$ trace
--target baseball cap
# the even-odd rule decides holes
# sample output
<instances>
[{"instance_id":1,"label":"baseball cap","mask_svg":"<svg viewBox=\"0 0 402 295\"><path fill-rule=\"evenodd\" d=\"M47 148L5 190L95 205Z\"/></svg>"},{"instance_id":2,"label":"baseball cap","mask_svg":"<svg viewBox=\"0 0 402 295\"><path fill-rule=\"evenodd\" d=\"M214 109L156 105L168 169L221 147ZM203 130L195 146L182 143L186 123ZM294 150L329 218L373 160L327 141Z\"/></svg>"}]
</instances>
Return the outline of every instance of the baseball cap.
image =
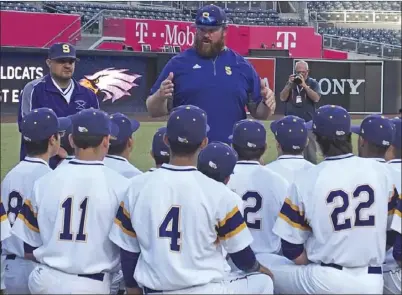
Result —
<instances>
[{"instance_id":1,"label":"baseball cap","mask_svg":"<svg viewBox=\"0 0 402 295\"><path fill-rule=\"evenodd\" d=\"M212 142L202 149L198 157L197 167L199 171L217 180L223 180L232 174L237 161L238 157L237 153L228 144L221 142Z\"/></svg>"},{"instance_id":2,"label":"baseball cap","mask_svg":"<svg viewBox=\"0 0 402 295\"><path fill-rule=\"evenodd\" d=\"M398 117L391 119L392 124L393 123L395 131L395 134L394 139L392 145L400 149L402 146L402 134L401 136L402 130L402 119Z\"/></svg>"},{"instance_id":3,"label":"baseball cap","mask_svg":"<svg viewBox=\"0 0 402 295\"><path fill-rule=\"evenodd\" d=\"M166 127L162 127L160 128L159 128L155 134L154 133L152 144L152 152L154 155L155 156L159 156L166 157L170 156L170 153L169 148L165 143L163 140L164 135L166 132L167 128Z\"/></svg>"},{"instance_id":4,"label":"baseball cap","mask_svg":"<svg viewBox=\"0 0 402 295\"><path fill-rule=\"evenodd\" d=\"M307 131L304 120L296 116L289 115L279 120L273 121L270 126L271 130L274 134L276 139L282 147L287 150L295 150L293 151L302 150L306 145L308 136Z\"/></svg>"},{"instance_id":5,"label":"baseball cap","mask_svg":"<svg viewBox=\"0 0 402 295\"><path fill-rule=\"evenodd\" d=\"M166 134L170 142L177 142L183 144L200 144L207 135L208 129L207 120L207 116L205 112L201 109L195 106L191 105L187 105L174 109L170 115L167 123L167 127Z\"/></svg>"},{"instance_id":6,"label":"baseball cap","mask_svg":"<svg viewBox=\"0 0 402 295\"><path fill-rule=\"evenodd\" d=\"M76 50L74 46L68 43L54 43L49 49L48 54L48 58L51 59L60 59L64 58L77 59L76 54Z\"/></svg>"},{"instance_id":7,"label":"baseball cap","mask_svg":"<svg viewBox=\"0 0 402 295\"><path fill-rule=\"evenodd\" d=\"M133 133L139 129L140 125L138 121L134 119L130 119L125 115L121 113L115 113L110 116L110 119L118 126L119 130L116 140L115 140L111 143L112 145L122 143L132 136Z\"/></svg>"},{"instance_id":8,"label":"baseball cap","mask_svg":"<svg viewBox=\"0 0 402 295\"><path fill-rule=\"evenodd\" d=\"M72 117L72 121L73 125L72 132L73 135L101 136L111 135L114 139L118 137L119 130L118 126L111 120L107 113L101 110L92 108L83 110L76 114Z\"/></svg>"},{"instance_id":9,"label":"baseball cap","mask_svg":"<svg viewBox=\"0 0 402 295\"><path fill-rule=\"evenodd\" d=\"M223 26L227 24L227 19L225 11L221 8L215 5L211 4L203 7L198 10L196 15L195 22L195 26L199 28L217 28Z\"/></svg>"},{"instance_id":10,"label":"baseball cap","mask_svg":"<svg viewBox=\"0 0 402 295\"><path fill-rule=\"evenodd\" d=\"M69 147L70 145L68 138L71 133L73 128L71 123L66 129L62 131L60 145L61 143L61 147ZM75 115L70 115L66 117L72 122L72 117Z\"/></svg>"},{"instance_id":11,"label":"baseball cap","mask_svg":"<svg viewBox=\"0 0 402 295\"><path fill-rule=\"evenodd\" d=\"M357 134L369 142L379 146L390 146L393 142L395 135L395 131L393 123L389 119L384 116L380 115L369 115L363 119L361 125L353 125L351 128L353 133Z\"/></svg>"},{"instance_id":12,"label":"baseball cap","mask_svg":"<svg viewBox=\"0 0 402 295\"><path fill-rule=\"evenodd\" d=\"M254 148L256 149L265 147L266 141L266 131L264 125L258 121L251 119L245 119L236 123L233 130L233 134L229 138L233 144L242 148Z\"/></svg>"},{"instance_id":13,"label":"baseball cap","mask_svg":"<svg viewBox=\"0 0 402 295\"><path fill-rule=\"evenodd\" d=\"M49 108L39 108L33 110L22 118L21 131L23 137L25 141L38 141L42 140L47 139L54 134L64 131L71 125L71 121L68 117L57 118L57 116L53 110Z\"/></svg>"},{"instance_id":14,"label":"baseball cap","mask_svg":"<svg viewBox=\"0 0 402 295\"><path fill-rule=\"evenodd\" d=\"M332 105L324 105L319 108L314 115L313 120L306 123L307 129L312 129L316 133L322 136L325 136L332 139L343 136L351 132L351 119L349 114L346 109L340 106Z\"/></svg>"}]
</instances>

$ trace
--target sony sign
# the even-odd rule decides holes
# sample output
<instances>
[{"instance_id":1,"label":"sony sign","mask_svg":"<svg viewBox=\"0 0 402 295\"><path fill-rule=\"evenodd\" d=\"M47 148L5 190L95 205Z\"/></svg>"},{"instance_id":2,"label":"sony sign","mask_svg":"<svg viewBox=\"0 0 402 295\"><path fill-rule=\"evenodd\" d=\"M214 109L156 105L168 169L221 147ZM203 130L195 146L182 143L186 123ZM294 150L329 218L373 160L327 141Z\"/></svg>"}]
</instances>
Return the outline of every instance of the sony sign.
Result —
<instances>
[{"instance_id":1,"label":"sony sign","mask_svg":"<svg viewBox=\"0 0 402 295\"><path fill-rule=\"evenodd\" d=\"M345 87L350 87L350 92L347 94L354 95L359 95L359 89L358 89L361 84L365 83L365 79L336 79L320 78L319 83L322 95L335 94L345 94Z\"/></svg>"}]
</instances>

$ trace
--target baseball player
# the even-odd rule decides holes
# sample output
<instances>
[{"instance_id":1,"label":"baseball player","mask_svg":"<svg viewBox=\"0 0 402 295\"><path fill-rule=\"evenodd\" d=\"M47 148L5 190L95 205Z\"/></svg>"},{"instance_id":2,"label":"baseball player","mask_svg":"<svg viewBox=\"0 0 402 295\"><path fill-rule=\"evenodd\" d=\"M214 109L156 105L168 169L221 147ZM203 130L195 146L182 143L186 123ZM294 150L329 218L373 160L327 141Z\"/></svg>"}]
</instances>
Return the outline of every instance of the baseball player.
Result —
<instances>
[{"instance_id":1,"label":"baseball player","mask_svg":"<svg viewBox=\"0 0 402 295\"><path fill-rule=\"evenodd\" d=\"M110 116L111 120L119 127L119 132L117 136L116 140L111 141L108 153L104 160L105 165L110 168L116 171L120 174L127 178L131 178L137 175L143 173L132 165L129 161L130 155L133 149L134 141L132 137L133 133L140 127L140 123L136 120L132 120L128 118L128 117L121 113L116 113Z\"/></svg>"},{"instance_id":2,"label":"baseball player","mask_svg":"<svg viewBox=\"0 0 402 295\"><path fill-rule=\"evenodd\" d=\"M275 277L275 288L278 293L298 294L381 294L383 289L382 264L385 258L386 233L390 226L387 211L393 212L395 208L389 208L389 200L393 193L393 184L387 174L388 170L383 163L354 156L351 140L351 119L347 111L342 107L326 105L319 108L312 122L305 124L313 130L324 157L323 161L297 177L290 190L290 197L285 200L273 230L281 239L282 251L284 256L293 261L296 265L276 265L272 266Z\"/></svg>"},{"instance_id":3,"label":"baseball player","mask_svg":"<svg viewBox=\"0 0 402 295\"><path fill-rule=\"evenodd\" d=\"M2 202L0 202L1 223L1 228L0 247L0 254L1 252L1 242L5 240L7 238L11 236L11 227L9 221L7 217L7 214L5 210ZM2 293L2 291L5 290L4 275L4 269L5 268L1 267L1 279L0 277L1 283L0 289ZM1 266L2 265L3 266L4 265L3 256L2 254Z\"/></svg>"},{"instance_id":4,"label":"baseball player","mask_svg":"<svg viewBox=\"0 0 402 295\"><path fill-rule=\"evenodd\" d=\"M48 108L40 108L27 113L22 120L21 125L21 131L27 156L8 173L1 184L1 199L11 225L13 225L22 206L25 199L30 196L35 181L50 171L49 160L52 156L56 155L60 146L60 138L59 133L66 129L71 122L68 118L62 118L58 119L54 111ZM2 254L6 255L5 268L5 286L9 294L29 294L28 277L34 266L34 262L24 259L24 242L13 235L3 242L2 247Z\"/></svg>"},{"instance_id":5,"label":"baseball player","mask_svg":"<svg viewBox=\"0 0 402 295\"><path fill-rule=\"evenodd\" d=\"M150 172L154 171L155 169L160 168L162 164L169 163L170 157L169 147L166 144L163 139L164 135L166 132L166 127L160 127L156 132L153 137L151 150L150 154L153 159L155 163L155 167L150 168L149 171Z\"/></svg>"},{"instance_id":6,"label":"baseball player","mask_svg":"<svg viewBox=\"0 0 402 295\"><path fill-rule=\"evenodd\" d=\"M369 115L363 119L361 125L355 125L351 126L352 133L359 135L358 144L358 153L360 157L369 158L376 160L380 162L385 163L385 155L387 151L394 139L395 135L395 130L393 125L391 121L387 118L381 115Z\"/></svg>"},{"instance_id":7,"label":"baseball player","mask_svg":"<svg viewBox=\"0 0 402 295\"><path fill-rule=\"evenodd\" d=\"M66 164L72 159L74 158L74 156L75 152L73 147L72 147L70 142L69 137L72 132L72 123L65 131L60 134L60 144L62 148L66 151L67 155L64 159L61 159L57 166L58 167L62 166ZM71 120L73 115L71 115L67 117Z\"/></svg>"},{"instance_id":8,"label":"baseball player","mask_svg":"<svg viewBox=\"0 0 402 295\"><path fill-rule=\"evenodd\" d=\"M227 184L233 171L236 164L238 158L237 154L228 144L221 142L211 142L200 152L197 163L197 169L204 174L210 178L222 183Z\"/></svg>"},{"instance_id":9,"label":"baseball player","mask_svg":"<svg viewBox=\"0 0 402 295\"><path fill-rule=\"evenodd\" d=\"M237 152L239 159L234 169L234 173L229 180L228 187L238 194L244 202L244 216L246 223L252 234L254 240L251 247L256 254L257 259L266 267L269 263L273 253L279 253L280 249L280 240L272 231L276 219L289 189L289 184L283 177L267 168L261 164L261 159L266 149L266 131L264 125L257 121L250 119L246 119L235 124L231 138L233 148Z\"/></svg>"},{"instance_id":10,"label":"baseball player","mask_svg":"<svg viewBox=\"0 0 402 295\"><path fill-rule=\"evenodd\" d=\"M92 109L82 111L73 117L73 128L71 137L76 149L76 157L67 164L50 172L38 180L35 184L31 194L27 197L11 232L31 247L31 251L25 250L25 255L39 262L29 277L29 290L34 294L91 294L110 294L111 272L115 272L119 265L119 249L107 238L120 201L128 185L128 180L104 165L103 160L109 147L111 135L116 136L118 131L117 126L113 125L108 115L103 111Z\"/></svg>"},{"instance_id":11,"label":"baseball player","mask_svg":"<svg viewBox=\"0 0 402 295\"><path fill-rule=\"evenodd\" d=\"M204 111L194 106L187 106L172 112L168 120L165 141L169 145L171 154L170 164L164 164L152 173L146 173L133 178L127 193L121 204L110 234L110 239L121 248L121 260L127 292L141 292L142 287L144 294L158 293L169 294L213 293L218 294L238 293L249 294L273 294L272 283L269 270L259 265L250 247L252 238L235 201L231 196L231 192L226 186L207 177L195 168L199 151L207 145L207 117ZM219 243L224 247L238 267L248 273L231 281L225 281L225 258L220 250Z\"/></svg>"},{"instance_id":12,"label":"baseball player","mask_svg":"<svg viewBox=\"0 0 402 295\"><path fill-rule=\"evenodd\" d=\"M391 226L391 228L396 234L396 238L393 247L393 257L399 267L400 268L393 271L394 272L389 272L389 275L384 274L384 294L401 294L401 276L402 254L402 234L401 227L402 219L401 221L402 211L402 198L400 195L397 206L394 212L393 219Z\"/></svg>"},{"instance_id":13,"label":"baseball player","mask_svg":"<svg viewBox=\"0 0 402 295\"><path fill-rule=\"evenodd\" d=\"M395 186L395 195L398 196L398 192L401 192L401 174L400 161L398 165L392 165L386 164L385 159L387 151L390 149L397 151L394 144L398 145L396 136L395 135L397 125L387 118L379 115L370 115L363 120L360 126L352 126L352 131L357 134L359 134L358 145L359 143L359 156L365 158L371 158L385 164L388 169L389 168L391 180ZM393 256L393 251L392 247L396 236L394 232L387 232L387 246L390 247L387 252L384 267L383 265L384 279L384 294L400 294L401 290L401 278L400 267L395 260ZM400 145L400 119L396 119L399 121L399 147ZM400 169L393 169L397 166Z\"/></svg>"},{"instance_id":14,"label":"baseball player","mask_svg":"<svg viewBox=\"0 0 402 295\"><path fill-rule=\"evenodd\" d=\"M279 120L272 122L270 126L271 130L273 133L277 142L276 146L278 153L278 158L274 161L266 165L266 167L279 174L291 183L292 183L297 175L302 173L315 165L304 159L303 153L308 141L308 132L304 120L298 117L289 115Z\"/></svg>"},{"instance_id":15,"label":"baseball player","mask_svg":"<svg viewBox=\"0 0 402 295\"><path fill-rule=\"evenodd\" d=\"M390 165L394 168L398 168L401 169L400 165L402 157L402 142L401 129L402 119L398 117L396 117L390 120L393 124L395 129L395 135L394 140L390 147L387 150L385 158L386 160L390 164L396 164L394 165Z\"/></svg>"}]
</instances>

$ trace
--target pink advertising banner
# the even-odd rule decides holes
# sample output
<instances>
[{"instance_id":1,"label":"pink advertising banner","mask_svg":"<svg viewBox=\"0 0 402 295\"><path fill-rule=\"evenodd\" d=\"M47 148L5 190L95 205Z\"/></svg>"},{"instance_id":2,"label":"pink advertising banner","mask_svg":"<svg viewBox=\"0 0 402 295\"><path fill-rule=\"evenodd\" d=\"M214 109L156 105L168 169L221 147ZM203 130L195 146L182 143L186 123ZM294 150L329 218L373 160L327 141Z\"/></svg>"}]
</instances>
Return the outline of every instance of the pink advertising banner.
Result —
<instances>
[{"instance_id":1,"label":"pink advertising banner","mask_svg":"<svg viewBox=\"0 0 402 295\"><path fill-rule=\"evenodd\" d=\"M249 49L254 49L261 48L262 42L269 47L274 47L281 50L289 50L291 57L302 58L321 58L322 54L322 37L314 31L314 27L280 27L258 26L244 26L230 25L228 29L227 38L227 44L229 47L243 55L247 55ZM152 20L138 19L125 19L123 24L120 19L119 25L120 29L118 31L125 31L125 44L132 46L134 50L140 51L143 44L150 44L152 51L159 51L165 45L178 46L185 49L193 45L194 41L195 30L190 22ZM116 20L106 20L116 24ZM113 26L116 30L118 26Z\"/></svg>"}]
</instances>

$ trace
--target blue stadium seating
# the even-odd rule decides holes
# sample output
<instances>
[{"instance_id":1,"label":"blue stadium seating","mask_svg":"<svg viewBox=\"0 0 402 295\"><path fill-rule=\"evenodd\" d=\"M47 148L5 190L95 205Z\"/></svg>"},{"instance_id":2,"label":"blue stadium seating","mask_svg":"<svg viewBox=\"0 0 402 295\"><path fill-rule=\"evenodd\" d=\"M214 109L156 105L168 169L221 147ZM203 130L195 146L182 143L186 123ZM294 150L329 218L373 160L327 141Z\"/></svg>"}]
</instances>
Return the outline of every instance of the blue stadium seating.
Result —
<instances>
[{"instance_id":1,"label":"blue stadium seating","mask_svg":"<svg viewBox=\"0 0 402 295\"><path fill-rule=\"evenodd\" d=\"M108 10L102 15L117 18L130 18L153 19L162 20L164 19L186 21L193 21L196 12L195 8L180 9L164 6L129 6L125 4L103 3L73 2L46 2L42 9L30 10L29 3L23 3L1 2L1 9L13 10L42 11L53 13L57 12L62 13L77 14L81 15L84 23L90 19L102 10ZM308 23L299 19L284 19L280 18L277 12L271 9L267 10L257 9L250 10L237 8L227 8L226 11L229 19L229 23L245 25L258 25L281 26L304 26Z\"/></svg>"},{"instance_id":2,"label":"blue stadium seating","mask_svg":"<svg viewBox=\"0 0 402 295\"><path fill-rule=\"evenodd\" d=\"M317 31L321 34L326 34L331 35L348 38L352 38L359 41L370 41L388 44L394 45L401 46L401 31L384 29L368 29L346 28L333 28L329 27L325 28L322 27Z\"/></svg>"},{"instance_id":3,"label":"blue stadium seating","mask_svg":"<svg viewBox=\"0 0 402 295\"><path fill-rule=\"evenodd\" d=\"M307 8L311 11L316 11L320 12L329 11L355 10L363 10L386 11L401 11L401 2L397 1L308 1Z\"/></svg>"}]
</instances>

